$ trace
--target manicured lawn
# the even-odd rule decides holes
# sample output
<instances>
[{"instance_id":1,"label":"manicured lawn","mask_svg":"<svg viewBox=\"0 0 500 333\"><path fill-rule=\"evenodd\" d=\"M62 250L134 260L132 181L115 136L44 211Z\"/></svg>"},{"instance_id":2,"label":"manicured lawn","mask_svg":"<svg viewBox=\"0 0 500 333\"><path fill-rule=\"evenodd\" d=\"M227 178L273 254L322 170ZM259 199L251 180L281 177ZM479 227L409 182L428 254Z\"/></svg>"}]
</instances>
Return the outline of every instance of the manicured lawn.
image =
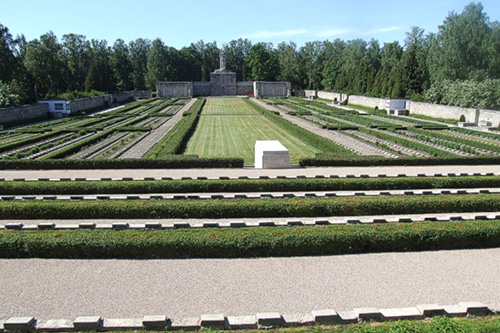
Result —
<instances>
[{"instance_id":1,"label":"manicured lawn","mask_svg":"<svg viewBox=\"0 0 500 333\"><path fill-rule=\"evenodd\" d=\"M217 156L228 157L243 157L246 165L254 164L254 146L256 140L278 140L289 150L292 164L297 164L300 158L307 157L313 157L319 150L306 143L294 137L284 129L271 122L262 115L250 107L240 99L208 99L200 117L196 130L188 143L184 154L195 154L201 157L213 157Z\"/></svg>"}]
</instances>

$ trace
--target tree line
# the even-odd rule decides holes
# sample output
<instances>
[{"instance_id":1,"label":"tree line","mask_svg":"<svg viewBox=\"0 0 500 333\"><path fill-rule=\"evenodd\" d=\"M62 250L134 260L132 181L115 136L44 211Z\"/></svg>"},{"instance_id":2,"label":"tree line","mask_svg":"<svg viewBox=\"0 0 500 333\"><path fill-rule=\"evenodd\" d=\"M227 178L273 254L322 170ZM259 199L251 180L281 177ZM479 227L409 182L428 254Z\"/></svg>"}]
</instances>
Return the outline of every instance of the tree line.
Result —
<instances>
[{"instance_id":1,"label":"tree line","mask_svg":"<svg viewBox=\"0 0 500 333\"><path fill-rule=\"evenodd\" d=\"M52 97L65 92L82 91L112 92L130 90L156 89L156 81L209 81L211 72L219 67L219 53L222 48L227 55L227 67L236 72L238 80L274 80L291 81L293 89L316 89L380 97L406 97L415 100L475 107L499 107L500 100L500 24L489 20L481 3L469 3L460 14L451 11L436 33L426 33L421 28L411 27L402 46L397 41L381 46L377 40L366 41L361 39L306 42L301 48L293 42L281 43L275 47L272 43L252 43L246 39L233 40L219 48L216 42L198 41L180 49L168 46L160 39L151 40L140 38L127 43L120 38L111 45L105 40L87 40L84 35L66 34L60 40L52 31L28 42L24 35L12 36L7 27L0 24L0 105L31 102L41 98ZM461 89L467 89L467 97L460 94Z\"/></svg>"}]
</instances>

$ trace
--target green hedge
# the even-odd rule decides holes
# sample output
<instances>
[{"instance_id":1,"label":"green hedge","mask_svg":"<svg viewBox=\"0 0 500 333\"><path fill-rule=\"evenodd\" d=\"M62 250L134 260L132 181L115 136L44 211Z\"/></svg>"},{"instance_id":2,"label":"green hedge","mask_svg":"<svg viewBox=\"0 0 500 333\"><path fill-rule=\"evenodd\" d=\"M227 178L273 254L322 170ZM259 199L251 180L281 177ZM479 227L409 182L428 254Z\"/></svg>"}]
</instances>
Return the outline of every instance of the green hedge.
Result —
<instances>
[{"instance_id":1,"label":"green hedge","mask_svg":"<svg viewBox=\"0 0 500 333\"><path fill-rule=\"evenodd\" d=\"M423 189L446 188L467 188L500 187L500 177L494 176L485 176L483 177L435 177L423 178L419 177L342 179L257 179L245 180L241 179L221 180L178 180L136 181L69 181L53 182L41 181L37 182L9 181L0 182L0 195L74 194L131 194L154 193L233 192L255 192L278 191L282 192L301 191L334 191L353 190L360 191Z\"/></svg>"},{"instance_id":2,"label":"green hedge","mask_svg":"<svg viewBox=\"0 0 500 333\"><path fill-rule=\"evenodd\" d=\"M458 157L424 158L403 158L393 159L376 156L360 156L347 158L333 154L317 154L315 158L304 158L299 161L300 165L305 166L394 166L417 166L440 165L479 165L483 164L490 165L496 165L500 164L500 156L490 156Z\"/></svg>"},{"instance_id":3,"label":"green hedge","mask_svg":"<svg viewBox=\"0 0 500 333\"><path fill-rule=\"evenodd\" d=\"M368 225L332 226L290 228L286 227L229 229L201 229L158 231L113 231L93 230L63 231L0 231L0 258L23 258L30 257L53 258L131 258L220 258L331 255L377 252L439 250L500 247L500 221L476 221L439 223L428 222L407 224L395 223Z\"/></svg>"},{"instance_id":4,"label":"green hedge","mask_svg":"<svg viewBox=\"0 0 500 333\"><path fill-rule=\"evenodd\" d=\"M359 197L327 198L257 199L252 200L239 199L171 200L126 200L92 201L0 201L0 215L4 219L71 219L77 217L81 219L123 219L138 218L142 219L155 218L233 218L258 217L306 217L329 216L353 216L372 215L462 212L483 212L500 210L500 195L472 195L458 196L454 195L424 196Z\"/></svg>"},{"instance_id":5,"label":"green hedge","mask_svg":"<svg viewBox=\"0 0 500 333\"><path fill-rule=\"evenodd\" d=\"M42 157L42 160L57 159L64 158L73 154L79 151L85 147L93 144L105 138L113 133L115 129L110 129L96 134L89 137L83 140L80 140L72 144L61 149L57 150ZM37 162L36 160L32 162Z\"/></svg>"},{"instance_id":6,"label":"green hedge","mask_svg":"<svg viewBox=\"0 0 500 333\"><path fill-rule=\"evenodd\" d=\"M6 144L0 146L0 153L3 152L9 151L20 147L34 143L38 141L46 140L59 135L63 132L59 131L51 131L53 132L49 132L24 139Z\"/></svg>"},{"instance_id":7,"label":"green hedge","mask_svg":"<svg viewBox=\"0 0 500 333\"><path fill-rule=\"evenodd\" d=\"M38 170L61 169L156 169L160 168L164 169L213 168L243 168L245 161L241 158L199 158L194 155L182 155L178 156L172 155L166 158L152 160L140 159L110 159L82 160L62 159L34 160L0 161L0 170Z\"/></svg>"}]
</instances>

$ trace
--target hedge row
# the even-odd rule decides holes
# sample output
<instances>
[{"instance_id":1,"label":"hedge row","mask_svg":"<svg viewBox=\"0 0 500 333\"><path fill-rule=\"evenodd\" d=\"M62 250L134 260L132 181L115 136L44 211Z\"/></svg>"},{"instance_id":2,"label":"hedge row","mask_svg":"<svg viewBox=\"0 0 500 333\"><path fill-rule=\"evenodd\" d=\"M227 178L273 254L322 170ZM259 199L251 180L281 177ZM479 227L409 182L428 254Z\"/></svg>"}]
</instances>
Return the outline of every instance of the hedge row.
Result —
<instances>
[{"instance_id":1,"label":"hedge row","mask_svg":"<svg viewBox=\"0 0 500 333\"><path fill-rule=\"evenodd\" d=\"M113 133L115 129L111 129L96 134L89 137L83 140L80 140L68 146L61 149L57 150L42 157L42 160L57 159L64 158L73 154L79 151L85 147L93 144L105 138Z\"/></svg>"},{"instance_id":2,"label":"hedge row","mask_svg":"<svg viewBox=\"0 0 500 333\"><path fill-rule=\"evenodd\" d=\"M500 152L500 146L477 141L475 140L457 137L449 135L442 133L438 133L434 131L431 133L423 130L413 129L412 131L419 134L428 135L432 136L432 137L457 143L467 145L467 146L479 148L495 152Z\"/></svg>"},{"instance_id":3,"label":"hedge row","mask_svg":"<svg viewBox=\"0 0 500 333\"><path fill-rule=\"evenodd\" d=\"M184 146L195 129L199 118L198 117L205 103L206 99L202 98L197 100L185 114L188 112L187 116L183 116L181 120L151 149L148 152L145 156L145 158L150 158L154 159L167 157L173 154L180 153Z\"/></svg>"},{"instance_id":4,"label":"hedge row","mask_svg":"<svg viewBox=\"0 0 500 333\"><path fill-rule=\"evenodd\" d=\"M472 221L440 223L429 222L406 224L393 223L372 225L332 226L292 228L283 227L265 228L172 230L166 231L106 231L102 230L54 231L33 232L27 231L0 231L0 258L27 258L31 257L48 258L96 259L101 258L224 258L334 255L359 253L489 248L500 246L500 221Z\"/></svg>"},{"instance_id":5,"label":"hedge row","mask_svg":"<svg viewBox=\"0 0 500 333\"><path fill-rule=\"evenodd\" d=\"M51 131L51 132L29 137L25 139L13 142L3 145L0 146L0 153L12 150L26 145L51 138L57 136L61 134L61 131Z\"/></svg>"},{"instance_id":6,"label":"hedge row","mask_svg":"<svg viewBox=\"0 0 500 333\"><path fill-rule=\"evenodd\" d=\"M330 140L309 131L285 119L271 111L268 111L264 109L250 100L244 99L245 103L257 111L264 114L267 119L284 129L293 136L301 140L322 151L334 153L341 155L353 155L355 154Z\"/></svg>"},{"instance_id":7,"label":"hedge row","mask_svg":"<svg viewBox=\"0 0 500 333\"><path fill-rule=\"evenodd\" d=\"M423 189L444 188L465 188L500 187L500 177L492 176L493 177L441 177L423 178L415 177L393 178L331 179L259 179L245 180L241 179L223 180L187 180L143 181L74 181L48 182L44 181L34 182L12 181L0 182L0 195L29 195L52 194L133 194L156 193L231 192L300 191L331 191L354 190L359 191Z\"/></svg>"},{"instance_id":8,"label":"hedge row","mask_svg":"<svg viewBox=\"0 0 500 333\"><path fill-rule=\"evenodd\" d=\"M397 144L417 150L426 152L434 156L439 157L453 157L458 155L442 150L420 143L407 139L398 137L390 134L365 128L359 128L360 131L382 139L388 140L396 143Z\"/></svg>"},{"instance_id":9,"label":"hedge row","mask_svg":"<svg viewBox=\"0 0 500 333\"><path fill-rule=\"evenodd\" d=\"M403 158L393 159L377 156L359 156L347 158L333 154L317 154L315 158L304 158L299 161L300 165L305 166L418 166L441 165L496 165L500 164L500 156L485 156L463 157L459 156L453 157L442 157L438 158L434 157L430 158Z\"/></svg>"},{"instance_id":10,"label":"hedge row","mask_svg":"<svg viewBox=\"0 0 500 333\"><path fill-rule=\"evenodd\" d=\"M172 155L166 158L152 160L140 159L107 159L85 160L62 159L32 160L0 161L0 170L39 170L62 169L161 169L177 169L200 168L243 168L245 161L241 158L199 158L195 155L184 155L178 156Z\"/></svg>"},{"instance_id":11,"label":"hedge row","mask_svg":"<svg viewBox=\"0 0 500 333\"><path fill-rule=\"evenodd\" d=\"M500 195L472 195L460 196L452 195L430 196L402 196L380 197L308 198L274 199L231 199L181 200L126 200L96 201L0 201L0 216L5 219L72 219L76 217L83 219L128 219L139 218L143 219L154 218L209 218L282 217L354 216L371 215L465 212L488 212L500 210Z\"/></svg>"}]
</instances>

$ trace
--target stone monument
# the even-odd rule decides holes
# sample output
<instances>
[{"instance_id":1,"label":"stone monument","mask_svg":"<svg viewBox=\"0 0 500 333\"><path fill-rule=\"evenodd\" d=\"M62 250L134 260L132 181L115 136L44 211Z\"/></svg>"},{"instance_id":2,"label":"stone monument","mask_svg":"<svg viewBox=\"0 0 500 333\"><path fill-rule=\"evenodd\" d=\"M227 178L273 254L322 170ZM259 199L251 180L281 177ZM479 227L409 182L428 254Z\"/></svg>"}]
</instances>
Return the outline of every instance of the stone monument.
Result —
<instances>
[{"instance_id":1,"label":"stone monument","mask_svg":"<svg viewBox=\"0 0 500 333\"><path fill-rule=\"evenodd\" d=\"M290 158L288 149L281 144L278 140L257 140L255 144L255 168L263 169L267 169L288 168L290 165Z\"/></svg>"},{"instance_id":2,"label":"stone monument","mask_svg":"<svg viewBox=\"0 0 500 333\"><path fill-rule=\"evenodd\" d=\"M221 51L219 55L220 64L220 68L216 70L210 74L210 83L211 95L216 96L236 95L236 73L231 71L226 68L226 56L224 51Z\"/></svg>"}]
</instances>

